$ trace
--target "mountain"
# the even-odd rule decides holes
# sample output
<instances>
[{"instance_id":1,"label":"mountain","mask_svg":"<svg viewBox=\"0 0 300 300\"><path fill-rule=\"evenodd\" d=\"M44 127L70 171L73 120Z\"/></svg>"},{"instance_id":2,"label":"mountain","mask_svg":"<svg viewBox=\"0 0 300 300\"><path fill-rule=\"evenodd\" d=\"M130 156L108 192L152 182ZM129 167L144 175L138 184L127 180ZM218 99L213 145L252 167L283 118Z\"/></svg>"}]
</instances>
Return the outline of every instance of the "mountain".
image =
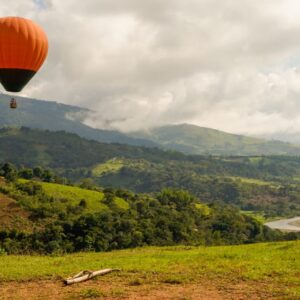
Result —
<instances>
[{"instance_id":1,"label":"mountain","mask_svg":"<svg viewBox=\"0 0 300 300\"><path fill-rule=\"evenodd\" d=\"M88 109L62 104L56 102L33 99L22 97L14 97L18 103L18 108L14 110L10 109L9 106L10 96L5 94L0 94L0 127L26 127L36 129L56 131L64 131L77 134L82 137L108 143L121 143L133 145L153 147L154 146L158 146L153 142L141 139L137 139L126 135L117 131L96 129L88 126L82 123L82 119L90 112Z\"/></svg>"},{"instance_id":2,"label":"mountain","mask_svg":"<svg viewBox=\"0 0 300 300\"><path fill-rule=\"evenodd\" d=\"M46 101L21 97L15 97L18 102L18 109L14 110L10 109L9 105L10 95L0 94L0 127L19 127L23 126L29 128L54 131L64 131L77 134L81 137L97 141L108 143L117 143L140 146L151 147L155 147L172 150L180 151L187 154L233 155L300 155L300 147L278 141L269 141L262 139L249 137L227 133L213 129L206 128L188 124L171 125L154 128L147 131L139 131L127 134L112 130L95 129L84 124L83 122L90 110L83 108L62 104L56 102Z\"/></svg>"},{"instance_id":3,"label":"mountain","mask_svg":"<svg viewBox=\"0 0 300 300\"><path fill-rule=\"evenodd\" d=\"M171 125L154 128L146 131L140 131L131 133L132 137L150 140L160 145L166 149L171 149L188 154L199 154L222 155L300 155L300 147L287 143L275 140L269 141L262 139L227 133L217 130L189 124L179 124L177 125Z\"/></svg>"},{"instance_id":4,"label":"mountain","mask_svg":"<svg viewBox=\"0 0 300 300\"><path fill-rule=\"evenodd\" d=\"M18 165L32 166L39 165L44 167L57 168L73 168L92 167L97 164L116 157L121 157L137 159L145 159L155 162L162 161L170 159L174 160L181 159L185 159L185 155L180 153L168 152L154 148L143 147L121 144L102 143L92 140L82 138L75 134L68 133L64 131L57 132L37 130L21 127L23 128L4 128L0 129L0 162L10 161Z\"/></svg>"}]
</instances>

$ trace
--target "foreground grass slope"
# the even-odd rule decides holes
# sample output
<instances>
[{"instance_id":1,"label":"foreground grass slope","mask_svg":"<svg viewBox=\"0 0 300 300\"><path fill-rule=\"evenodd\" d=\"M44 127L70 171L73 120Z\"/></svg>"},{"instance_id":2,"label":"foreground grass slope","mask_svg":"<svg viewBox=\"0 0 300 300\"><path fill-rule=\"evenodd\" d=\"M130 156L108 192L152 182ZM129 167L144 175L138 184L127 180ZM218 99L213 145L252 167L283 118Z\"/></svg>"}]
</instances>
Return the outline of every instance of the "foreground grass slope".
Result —
<instances>
[{"instance_id":1,"label":"foreground grass slope","mask_svg":"<svg viewBox=\"0 0 300 300\"><path fill-rule=\"evenodd\" d=\"M269 299L276 296L280 299L300 299L300 259L300 242L282 242L280 243L267 243L237 246L207 247L151 247L101 253L81 253L70 255L53 257L45 256L2 256L0 260L0 283L9 282L49 280L57 281L59 277L65 277L76 273L81 270L90 270L110 267L121 269L121 272L110 275L109 279L111 287L121 283L125 286L151 284L174 284L179 285L200 284L204 280L216 285L221 284L242 284L259 289L264 286L264 295ZM101 283L96 289L101 290ZM88 287L88 284L83 287Z\"/></svg>"}]
</instances>

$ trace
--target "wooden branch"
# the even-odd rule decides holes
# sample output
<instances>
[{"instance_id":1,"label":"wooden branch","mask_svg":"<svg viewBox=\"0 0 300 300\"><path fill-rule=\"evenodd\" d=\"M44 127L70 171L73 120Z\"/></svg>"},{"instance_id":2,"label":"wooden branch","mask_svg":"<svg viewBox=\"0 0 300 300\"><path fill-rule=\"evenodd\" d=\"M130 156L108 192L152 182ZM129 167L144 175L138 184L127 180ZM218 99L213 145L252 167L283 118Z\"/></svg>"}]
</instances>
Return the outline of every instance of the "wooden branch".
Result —
<instances>
[{"instance_id":1,"label":"wooden branch","mask_svg":"<svg viewBox=\"0 0 300 300\"><path fill-rule=\"evenodd\" d=\"M92 271L87 271L89 270L82 271L74 276L66 279L64 282L66 285L70 285L75 283L79 283L100 275L104 275L114 271L116 271L119 269L102 269L104 270Z\"/></svg>"}]
</instances>

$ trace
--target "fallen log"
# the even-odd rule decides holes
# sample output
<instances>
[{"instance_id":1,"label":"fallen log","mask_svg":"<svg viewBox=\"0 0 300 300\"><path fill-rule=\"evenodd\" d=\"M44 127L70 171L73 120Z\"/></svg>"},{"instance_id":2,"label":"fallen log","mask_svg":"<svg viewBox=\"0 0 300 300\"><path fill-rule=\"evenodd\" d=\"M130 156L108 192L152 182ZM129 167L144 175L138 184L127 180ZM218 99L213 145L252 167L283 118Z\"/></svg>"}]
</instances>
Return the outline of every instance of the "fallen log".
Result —
<instances>
[{"instance_id":1,"label":"fallen log","mask_svg":"<svg viewBox=\"0 0 300 300\"><path fill-rule=\"evenodd\" d=\"M88 270L82 271L72 277L67 278L64 282L66 285L70 285L75 283L79 283L90 279L100 275L104 275L110 273L114 271L118 271L118 269L112 269L108 268L110 269L104 269L96 271L90 271Z\"/></svg>"}]
</instances>

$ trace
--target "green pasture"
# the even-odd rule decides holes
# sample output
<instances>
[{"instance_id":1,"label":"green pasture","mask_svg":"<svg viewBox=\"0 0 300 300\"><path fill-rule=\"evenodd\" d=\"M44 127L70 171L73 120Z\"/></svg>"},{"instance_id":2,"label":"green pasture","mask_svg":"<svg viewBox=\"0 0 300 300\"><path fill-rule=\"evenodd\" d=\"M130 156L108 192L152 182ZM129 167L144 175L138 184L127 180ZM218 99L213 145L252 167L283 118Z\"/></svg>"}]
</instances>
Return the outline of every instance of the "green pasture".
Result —
<instances>
[{"instance_id":1,"label":"green pasture","mask_svg":"<svg viewBox=\"0 0 300 300\"><path fill-rule=\"evenodd\" d=\"M58 184L42 182L39 182L42 186L45 193L48 195L58 199L64 199L68 200L68 203L74 205L78 205L81 200L85 200L87 205L87 211L94 212L100 211L107 208L107 206L101 202L104 198L104 193L102 192L89 190L74 186L70 186ZM116 197L114 200L115 202L120 208L127 209L129 208L129 204L122 198ZM26 180L21 180L24 182Z\"/></svg>"},{"instance_id":2,"label":"green pasture","mask_svg":"<svg viewBox=\"0 0 300 300\"><path fill-rule=\"evenodd\" d=\"M101 203L105 195L101 192L84 189L77 187L58 184L41 182L42 187L46 194L55 198L60 199L66 199L70 204L74 205L78 205L81 200L85 200L87 205L87 210L92 212L103 210L107 206Z\"/></svg>"},{"instance_id":3,"label":"green pasture","mask_svg":"<svg viewBox=\"0 0 300 300\"><path fill-rule=\"evenodd\" d=\"M76 273L81 270L92 270L104 268L119 268L122 274L137 280L142 276L154 277L164 280L176 279L179 283L192 282L198 279L203 278L264 282L279 289L288 295L300 296L300 241L291 242L266 243L236 246L202 247L150 247L101 253L80 253L62 256L0 256L0 281L12 281L46 279L65 277Z\"/></svg>"},{"instance_id":4,"label":"green pasture","mask_svg":"<svg viewBox=\"0 0 300 300\"><path fill-rule=\"evenodd\" d=\"M124 161L121 159L114 158L114 159L109 160L104 163L96 165L92 170L92 172L93 176L98 177L100 177L106 173L115 173L119 171L124 165Z\"/></svg>"},{"instance_id":5,"label":"green pasture","mask_svg":"<svg viewBox=\"0 0 300 300\"><path fill-rule=\"evenodd\" d=\"M243 183L250 184L258 185L263 186L269 186L276 187L276 185L275 183L261 180L252 178L241 177L237 177L231 176L229 178L233 180L239 181Z\"/></svg>"},{"instance_id":6,"label":"green pasture","mask_svg":"<svg viewBox=\"0 0 300 300\"><path fill-rule=\"evenodd\" d=\"M87 212L95 212L100 211L107 208L106 204L101 203L104 198L104 193L102 192L84 189L79 187L74 186L70 186L59 184L43 182L37 182L42 186L43 190L47 195L52 197L56 199L64 199L66 204L74 206L79 205L81 200L85 200L86 204L87 204L86 208ZM120 199L124 201L117 200L116 203L124 206L125 199ZM18 181L23 183L28 182L28 180L22 179Z\"/></svg>"}]
</instances>

